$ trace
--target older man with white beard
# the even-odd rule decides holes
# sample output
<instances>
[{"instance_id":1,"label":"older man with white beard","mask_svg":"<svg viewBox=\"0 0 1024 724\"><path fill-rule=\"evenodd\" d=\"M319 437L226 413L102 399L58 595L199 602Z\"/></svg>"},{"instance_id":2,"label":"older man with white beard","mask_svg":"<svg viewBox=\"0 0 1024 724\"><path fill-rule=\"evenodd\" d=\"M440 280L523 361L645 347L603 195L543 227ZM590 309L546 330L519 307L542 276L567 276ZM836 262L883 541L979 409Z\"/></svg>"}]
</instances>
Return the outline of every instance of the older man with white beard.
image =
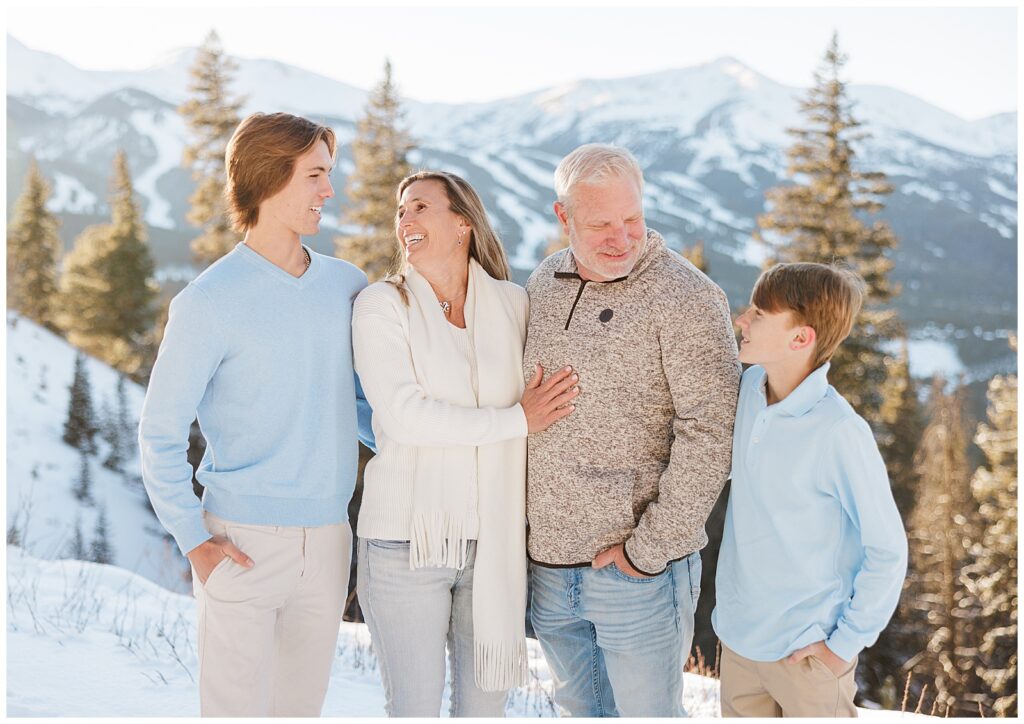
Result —
<instances>
[{"instance_id":1,"label":"older man with white beard","mask_svg":"<svg viewBox=\"0 0 1024 724\"><path fill-rule=\"evenodd\" d=\"M557 167L555 212L569 238L570 247L545 259L527 282L531 309L524 367L529 375L538 361L547 370L572 365L583 388L574 412L557 426L529 437L527 510L532 622L555 680L555 701L563 713L575 716L684 716L682 670L690 648L701 575L700 550L707 542L704 524L728 476L740 369L727 300L721 289L681 256L667 248L660 234L646 228L642 203L643 177L636 159L626 149L591 143L574 150Z\"/></svg>"}]
</instances>

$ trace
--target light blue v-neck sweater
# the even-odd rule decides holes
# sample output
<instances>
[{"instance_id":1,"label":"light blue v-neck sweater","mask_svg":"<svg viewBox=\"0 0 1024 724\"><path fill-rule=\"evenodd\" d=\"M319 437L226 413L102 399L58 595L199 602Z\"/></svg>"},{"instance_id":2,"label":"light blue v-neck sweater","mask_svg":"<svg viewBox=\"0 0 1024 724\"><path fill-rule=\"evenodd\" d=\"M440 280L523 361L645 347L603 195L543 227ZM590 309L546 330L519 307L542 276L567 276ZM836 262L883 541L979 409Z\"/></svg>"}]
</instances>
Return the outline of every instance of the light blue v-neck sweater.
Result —
<instances>
[{"instance_id":1,"label":"light blue v-neck sweater","mask_svg":"<svg viewBox=\"0 0 1024 724\"><path fill-rule=\"evenodd\" d=\"M210 537L202 522L201 508L238 523L289 526L319 526L345 521L357 471L359 437L372 446L369 407L360 399L357 422L357 382L353 372L350 323L353 298L368 284L365 274L351 264L311 252L311 267L299 278L294 277L241 243L199 276L174 298L160 351L150 379L140 423L140 445L144 482L158 517L185 554ZM208 446L196 476L205 489L201 505L191 486L192 470L186 459L189 427L196 415Z\"/></svg>"}]
</instances>

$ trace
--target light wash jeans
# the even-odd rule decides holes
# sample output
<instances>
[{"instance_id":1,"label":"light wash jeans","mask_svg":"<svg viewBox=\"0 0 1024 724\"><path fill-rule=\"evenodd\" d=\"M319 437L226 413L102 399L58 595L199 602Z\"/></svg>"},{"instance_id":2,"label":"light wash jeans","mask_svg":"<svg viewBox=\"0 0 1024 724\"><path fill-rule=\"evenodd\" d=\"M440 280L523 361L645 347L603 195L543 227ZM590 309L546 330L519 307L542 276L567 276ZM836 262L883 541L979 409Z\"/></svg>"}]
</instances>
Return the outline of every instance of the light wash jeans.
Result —
<instances>
[{"instance_id":1,"label":"light wash jeans","mask_svg":"<svg viewBox=\"0 0 1024 724\"><path fill-rule=\"evenodd\" d=\"M615 716L642 717L687 716L682 703L684 665L692 645L695 611L700 589L701 563L698 551L674 563L658 576L640 579L626 575L613 564L597 570L588 567L550 568L530 563L531 599L531 620L549 667L555 687L554 698L562 716L594 717Z\"/></svg>"},{"instance_id":2,"label":"light wash jeans","mask_svg":"<svg viewBox=\"0 0 1024 724\"><path fill-rule=\"evenodd\" d=\"M370 632L373 648L381 667L388 715L394 717L439 717L445 682L445 652L447 643L452 681L450 717L503 717L508 691L484 692L475 685L472 608L473 566L475 561L476 541L470 541L466 567L461 570L449 568L423 568L409 570L409 542L359 538L358 542L357 587L359 602Z\"/></svg>"}]
</instances>

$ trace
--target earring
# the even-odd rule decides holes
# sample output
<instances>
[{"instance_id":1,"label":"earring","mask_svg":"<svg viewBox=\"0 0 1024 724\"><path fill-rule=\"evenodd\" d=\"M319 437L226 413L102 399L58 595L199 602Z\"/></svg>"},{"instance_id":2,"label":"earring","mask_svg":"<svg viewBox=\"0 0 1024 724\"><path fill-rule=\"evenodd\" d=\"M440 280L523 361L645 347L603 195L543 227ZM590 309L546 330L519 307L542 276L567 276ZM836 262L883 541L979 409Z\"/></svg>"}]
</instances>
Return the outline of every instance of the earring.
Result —
<instances>
[{"instance_id":1,"label":"earring","mask_svg":"<svg viewBox=\"0 0 1024 724\"><path fill-rule=\"evenodd\" d=\"M464 230L459 232L459 234L457 243L460 247L463 243L463 240Z\"/></svg>"}]
</instances>

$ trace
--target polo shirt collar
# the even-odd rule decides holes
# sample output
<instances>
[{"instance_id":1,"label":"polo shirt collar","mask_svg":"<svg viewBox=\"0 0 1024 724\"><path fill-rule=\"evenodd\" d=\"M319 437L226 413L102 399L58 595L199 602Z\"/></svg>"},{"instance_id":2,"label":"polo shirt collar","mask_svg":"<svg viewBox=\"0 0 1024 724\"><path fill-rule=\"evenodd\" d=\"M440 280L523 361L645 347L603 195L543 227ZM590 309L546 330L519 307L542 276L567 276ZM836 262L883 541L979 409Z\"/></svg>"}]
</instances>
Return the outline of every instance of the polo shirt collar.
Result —
<instances>
[{"instance_id":1,"label":"polo shirt collar","mask_svg":"<svg viewBox=\"0 0 1024 724\"><path fill-rule=\"evenodd\" d=\"M815 406L826 395L829 386L827 374L831 364L827 361L806 377L801 384L784 399L777 403L779 412L795 417L799 417L805 414Z\"/></svg>"}]
</instances>

